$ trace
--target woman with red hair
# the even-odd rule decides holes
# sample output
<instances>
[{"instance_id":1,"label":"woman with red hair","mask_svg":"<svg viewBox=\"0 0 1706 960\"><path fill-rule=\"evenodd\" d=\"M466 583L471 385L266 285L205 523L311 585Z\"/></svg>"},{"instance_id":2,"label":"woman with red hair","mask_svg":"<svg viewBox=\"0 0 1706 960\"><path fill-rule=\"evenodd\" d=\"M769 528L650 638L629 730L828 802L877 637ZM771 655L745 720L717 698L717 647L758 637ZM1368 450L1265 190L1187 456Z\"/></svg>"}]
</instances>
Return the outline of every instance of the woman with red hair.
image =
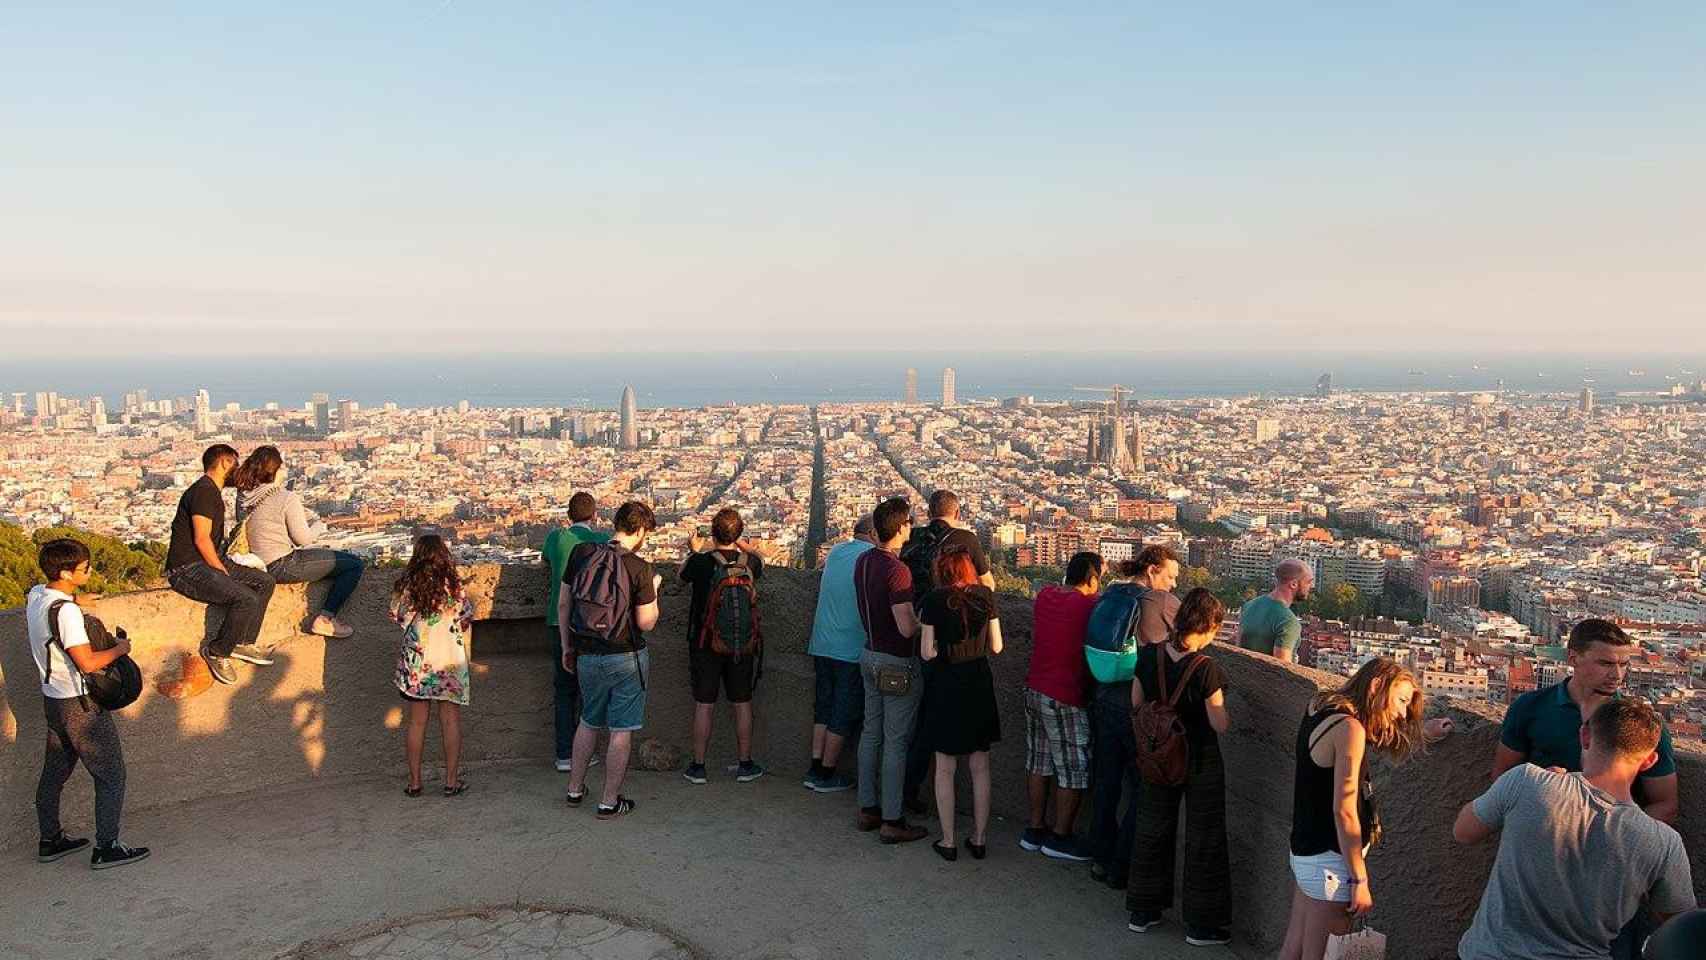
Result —
<instances>
[{"instance_id":1,"label":"woman with red hair","mask_svg":"<svg viewBox=\"0 0 1706 960\"><path fill-rule=\"evenodd\" d=\"M925 596L920 608L921 654L926 663L924 719L920 733L924 747L934 752L936 804L943 836L932 848L947 861L958 859L955 838L955 778L960 757L966 757L973 785L973 829L965 844L976 860L985 857L991 794L989 748L1001 736L989 656L1001 653L1002 641L994 593L979 583L974 561L966 549L943 549L935 565L935 582L942 585Z\"/></svg>"}]
</instances>

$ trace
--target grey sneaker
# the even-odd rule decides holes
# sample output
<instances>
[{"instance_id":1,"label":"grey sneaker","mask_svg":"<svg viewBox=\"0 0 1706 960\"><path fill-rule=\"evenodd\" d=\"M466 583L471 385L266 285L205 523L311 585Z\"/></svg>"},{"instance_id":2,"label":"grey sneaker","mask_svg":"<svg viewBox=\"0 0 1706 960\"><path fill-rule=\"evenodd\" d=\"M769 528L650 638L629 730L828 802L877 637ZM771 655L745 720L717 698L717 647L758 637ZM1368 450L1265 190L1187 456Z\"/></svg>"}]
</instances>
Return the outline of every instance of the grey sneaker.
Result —
<instances>
[{"instance_id":1,"label":"grey sneaker","mask_svg":"<svg viewBox=\"0 0 1706 960\"><path fill-rule=\"evenodd\" d=\"M766 768L750 760L745 760L740 762L736 771L736 782L746 783L751 782L763 776L766 772Z\"/></svg>"},{"instance_id":2,"label":"grey sneaker","mask_svg":"<svg viewBox=\"0 0 1706 960\"><path fill-rule=\"evenodd\" d=\"M221 684L230 685L237 681L237 674L231 657L216 655L205 645L200 648L200 654L213 678Z\"/></svg>"},{"instance_id":3,"label":"grey sneaker","mask_svg":"<svg viewBox=\"0 0 1706 960\"><path fill-rule=\"evenodd\" d=\"M241 644L234 647L230 656L234 659L261 666L270 665L274 663L269 651L264 650L255 644Z\"/></svg>"}]
</instances>

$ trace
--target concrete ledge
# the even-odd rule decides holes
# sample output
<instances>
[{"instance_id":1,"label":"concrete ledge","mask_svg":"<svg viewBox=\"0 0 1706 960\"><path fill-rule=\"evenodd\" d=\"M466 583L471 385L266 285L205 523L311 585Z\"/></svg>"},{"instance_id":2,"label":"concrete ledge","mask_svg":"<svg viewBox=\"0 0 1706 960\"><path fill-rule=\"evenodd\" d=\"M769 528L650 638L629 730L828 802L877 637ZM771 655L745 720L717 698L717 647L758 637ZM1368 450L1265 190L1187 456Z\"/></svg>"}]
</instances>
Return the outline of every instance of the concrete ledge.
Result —
<instances>
[{"instance_id":1,"label":"concrete ledge","mask_svg":"<svg viewBox=\"0 0 1706 960\"><path fill-rule=\"evenodd\" d=\"M401 707L391 681L400 635L385 614L396 571L371 571L344 614L359 630L349 640L329 641L297 633L312 599L300 585L279 588L262 633L282 644L276 666L241 669L240 683L177 702L158 695L152 681L193 651L210 622L204 607L162 590L103 599L98 612L109 625L124 625L137 643L136 657L150 680L142 699L121 715L130 771L129 811L346 775L402 770ZM1375 783L1387 839L1370 857L1377 907L1371 923L1389 935L1394 958L1451 958L1483 888L1493 849L1459 849L1448 835L1456 809L1486 786L1500 712L1481 705L1448 703L1458 732L1400 768L1377 768ZM1218 645L1213 652L1227 673L1234 729L1221 740L1228 764L1228 802L1239 952L1251 955L1276 949L1285 929L1291 886L1287 857L1296 728L1310 697L1339 678ZM543 568L478 566L466 569L477 606L472 703L465 716L465 752L470 761L520 759L547 764L552 756L550 642L543 625ZM774 569L761 584L768 650L755 715L755 752L789 780L806 765L811 716L812 670L804 651L816 597L817 574ZM0 846L34 839L33 798L42 733L38 682L26 645L22 610L0 611L0 741L8 746L0 766ZM1025 818L1023 682L1031 647L1029 602L1003 597L1002 611L1008 650L993 663L1004 736L992 753L995 813L1013 820ZM653 674L645 735L685 748L689 744L691 713L684 642L687 598L679 584L665 579L660 627L653 633ZM1706 753L1698 742L1678 744L1685 818L1680 827L1691 854L1698 895L1706 901L1706 827L1697 813L1706 794ZM84 817L91 799L88 778L77 775L66 793L67 816ZM731 722L720 710L712 763L733 757ZM1107 909L1117 914L1124 902L1109 892ZM960 807L970 804L962 773ZM851 817L850 801L835 808Z\"/></svg>"}]
</instances>

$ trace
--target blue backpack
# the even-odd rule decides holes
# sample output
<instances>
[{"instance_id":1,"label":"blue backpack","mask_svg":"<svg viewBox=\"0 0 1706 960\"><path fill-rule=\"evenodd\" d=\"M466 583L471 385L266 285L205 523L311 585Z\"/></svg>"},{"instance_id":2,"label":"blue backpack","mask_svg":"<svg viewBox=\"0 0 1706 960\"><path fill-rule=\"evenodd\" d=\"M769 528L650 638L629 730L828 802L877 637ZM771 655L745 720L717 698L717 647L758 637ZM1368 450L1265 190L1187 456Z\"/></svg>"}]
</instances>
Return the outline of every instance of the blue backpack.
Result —
<instances>
[{"instance_id":1,"label":"blue backpack","mask_svg":"<svg viewBox=\"0 0 1706 960\"><path fill-rule=\"evenodd\" d=\"M1142 610L1142 601L1149 588L1129 583L1116 583L1106 588L1093 610L1086 627L1085 646L1086 661L1094 678L1101 683L1128 682L1133 678L1137 658L1138 640L1136 633Z\"/></svg>"}]
</instances>

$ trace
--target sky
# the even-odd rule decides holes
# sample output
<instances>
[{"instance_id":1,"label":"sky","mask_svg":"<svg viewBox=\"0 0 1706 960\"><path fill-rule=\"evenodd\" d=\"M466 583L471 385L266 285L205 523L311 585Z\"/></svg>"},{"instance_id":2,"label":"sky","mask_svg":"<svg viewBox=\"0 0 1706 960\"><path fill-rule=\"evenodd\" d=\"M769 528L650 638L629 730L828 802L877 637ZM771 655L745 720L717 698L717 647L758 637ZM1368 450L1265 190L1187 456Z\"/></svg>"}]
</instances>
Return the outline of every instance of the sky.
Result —
<instances>
[{"instance_id":1,"label":"sky","mask_svg":"<svg viewBox=\"0 0 1706 960\"><path fill-rule=\"evenodd\" d=\"M21 357L64 349L133 357L268 351L297 355L899 349L1242 349L1700 351L1705 347L1706 4L1602 4L1109 4L698 2L689 4L398 2L344 3L0 4L0 338Z\"/></svg>"}]
</instances>

